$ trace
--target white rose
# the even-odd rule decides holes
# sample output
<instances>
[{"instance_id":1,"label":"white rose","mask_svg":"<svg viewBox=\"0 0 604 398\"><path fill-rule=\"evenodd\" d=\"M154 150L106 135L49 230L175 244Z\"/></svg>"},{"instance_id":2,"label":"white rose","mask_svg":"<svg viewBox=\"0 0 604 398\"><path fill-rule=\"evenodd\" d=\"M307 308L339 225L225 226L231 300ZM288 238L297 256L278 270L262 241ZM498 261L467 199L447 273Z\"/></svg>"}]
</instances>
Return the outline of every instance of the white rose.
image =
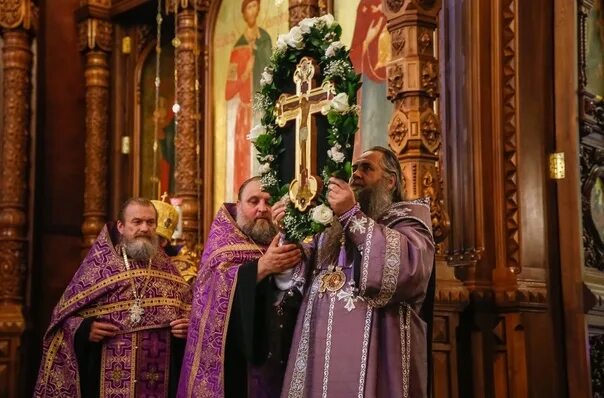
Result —
<instances>
[{"instance_id":1,"label":"white rose","mask_svg":"<svg viewBox=\"0 0 604 398\"><path fill-rule=\"evenodd\" d=\"M247 139L252 142L255 143L258 137L266 133L266 128L261 125L257 125L253 128L252 128L247 136Z\"/></svg>"},{"instance_id":2,"label":"white rose","mask_svg":"<svg viewBox=\"0 0 604 398\"><path fill-rule=\"evenodd\" d=\"M268 173L271 169L271 167L269 163L262 163L259 168L259 172L260 174L264 174Z\"/></svg>"},{"instance_id":3,"label":"white rose","mask_svg":"<svg viewBox=\"0 0 604 398\"><path fill-rule=\"evenodd\" d=\"M326 50L325 55L325 56L329 58L335 56L337 50L344 47L344 44L340 41L333 41Z\"/></svg>"},{"instance_id":4,"label":"white rose","mask_svg":"<svg viewBox=\"0 0 604 398\"><path fill-rule=\"evenodd\" d=\"M346 93L342 92L338 94L332 99L332 100L330 105L332 109L339 113L346 113L350 108L348 101L348 97Z\"/></svg>"},{"instance_id":5,"label":"white rose","mask_svg":"<svg viewBox=\"0 0 604 398\"><path fill-rule=\"evenodd\" d=\"M344 161L345 157L344 153L338 150L342 147L339 145L337 145L328 150L328 155L333 161L337 163L341 163Z\"/></svg>"},{"instance_id":6,"label":"white rose","mask_svg":"<svg viewBox=\"0 0 604 398\"><path fill-rule=\"evenodd\" d=\"M277 51L284 51L287 47L287 43L285 40L286 34L280 34L277 39L275 49Z\"/></svg>"},{"instance_id":7,"label":"white rose","mask_svg":"<svg viewBox=\"0 0 604 398\"><path fill-rule=\"evenodd\" d=\"M333 211L329 207L324 204L322 204L312 209L311 213L311 217L314 222L324 225L328 225L332 223L333 217Z\"/></svg>"},{"instance_id":8,"label":"white rose","mask_svg":"<svg viewBox=\"0 0 604 398\"><path fill-rule=\"evenodd\" d=\"M269 69L267 68L265 68L265 69L262 73L260 81L260 85L263 86L271 84L273 80L273 76Z\"/></svg>"},{"instance_id":9,"label":"white rose","mask_svg":"<svg viewBox=\"0 0 604 398\"><path fill-rule=\"evenodd\" d=\"M335 21L335 20L332 14L325 14L319 18L320 21L324 23L327 28L331 28Z\"/></svg>"},{"instance_id":10,"label":"white rose","mask_svg":"<svg viewBox=\"0 0 604 398\"><path fill-rule=\"evenodd\" d=\"M304 38L301 30L299 26L294 26L290 31L284 38L287 45L293 48L300 49L304 46L303 45Z\"/></svg>"},{"instance_id":11,"label":"white rose","mask_svg":"<svg viewBox=\"0 0 604 398\"><path fill-rule=\"evenodd\" d=\"M304 18L301 22L300 20L299 26L303 34L307 34L310 33L311 28L314 27L315 24L317 20L316 16L312 18Z\"/></svg>"}]
</instances>

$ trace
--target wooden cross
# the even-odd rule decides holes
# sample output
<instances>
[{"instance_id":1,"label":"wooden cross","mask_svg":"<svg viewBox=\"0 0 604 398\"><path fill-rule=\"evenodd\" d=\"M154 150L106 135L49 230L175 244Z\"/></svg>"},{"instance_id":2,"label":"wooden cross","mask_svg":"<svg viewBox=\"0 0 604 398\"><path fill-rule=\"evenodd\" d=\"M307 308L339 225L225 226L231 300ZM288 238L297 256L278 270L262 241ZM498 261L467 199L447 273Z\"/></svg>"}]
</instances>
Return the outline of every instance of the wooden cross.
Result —
<instances>
[{"instance_id":1,"label":"wooden cross","mask_svg":"<svg viewBox=\"0 0 604 398\"><path fill-rule=\"evenodd\" d=\"M319 87L314 87L314 79L318 71L318 67L313 59L309 57L303 57L296 67L293 80L296 85L296 95L282 94L277 102L275 111L277 124L283 128L288 121L296 120L296 168L294 180L290 183L289 192L290 199L300 211L305 211L319 192L319 183L316 176L316 150L313 150L316 139L316 129L311 116L320 112L322 108L330 103L332 96L335 92L332 82L326 81Z\"/></svg>"}]
</instances>

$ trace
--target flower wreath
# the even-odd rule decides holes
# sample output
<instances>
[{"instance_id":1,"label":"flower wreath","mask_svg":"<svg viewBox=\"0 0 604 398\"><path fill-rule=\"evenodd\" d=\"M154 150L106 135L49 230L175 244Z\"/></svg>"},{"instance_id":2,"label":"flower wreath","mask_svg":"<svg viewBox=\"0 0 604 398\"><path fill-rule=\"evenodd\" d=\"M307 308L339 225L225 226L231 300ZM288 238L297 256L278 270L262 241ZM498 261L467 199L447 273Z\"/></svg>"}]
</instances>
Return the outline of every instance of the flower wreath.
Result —
<instances>
[{"instance_id":1,"label":"flower wreath","mask_svg":"<svg viewBox=\"0 0 604 398\"><path fill-rule=\"evenodd\" d=\"M327 182L331 175L348 181L352 173L351 166L354 138L358 125L358 107L356 103L356 95L360 85L360 76L354 72L348 51L340 40L342 27L334 20L332 15L328 14L321 17L304 19L286 34L279 35L268 65L263 71L260 82L261 88L254 98L254 110L262 113L261 123L251 130L248 138L255 146L260 167L261 182L264 190L270 194L274 203L288 193L288 184L282 184L277 166L278 157L282 155L285 150L276 120L276 103L282 92L280 88L293 81L293 74L299 61L305 56L311 57L317 61L324 81L330 81L334 86L335 94L330 103L323 108L321 113L327 117L328 125L327 141L330 147L324 167L320 174L324 182L322 191L318 193L315 206L310 207L310 211L302 212L295 208L291 202L286 206L284 222L285 241L298 242L325 229L333 221L333 213L326 199L327 191Z\"/></svg>"}]
</instances>

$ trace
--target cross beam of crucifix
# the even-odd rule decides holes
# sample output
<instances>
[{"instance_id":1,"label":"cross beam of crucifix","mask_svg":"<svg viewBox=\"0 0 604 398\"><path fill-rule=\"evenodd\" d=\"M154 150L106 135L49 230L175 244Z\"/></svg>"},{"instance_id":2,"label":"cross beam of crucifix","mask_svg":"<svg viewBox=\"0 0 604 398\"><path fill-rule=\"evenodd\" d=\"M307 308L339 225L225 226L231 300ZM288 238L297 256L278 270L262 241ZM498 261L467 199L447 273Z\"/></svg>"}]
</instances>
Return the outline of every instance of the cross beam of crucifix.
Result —
<instances>
[{"instance_id":1,"label":"cross beam of crucifix","mask_svg":"<svg viewBox=\"0 0 604 398\"><path fill-rule=\"evenodd\" d=\"M276 120L279 127L284 127L288 121L296 120L296 162L295 179L290 183L289 193L290 199L300 211L305 211L317 195L319 188L316 166L317 161L316 146L316 127L312 117L320 112L322 108L330 102L335 89L331 82L326 81L319 87L314 87L315 77L318 72L318 67L311 57L303 57L296 67L293 79L296 86L296 95L282 94L276 103Z\"/></svg>"}]
</instances>

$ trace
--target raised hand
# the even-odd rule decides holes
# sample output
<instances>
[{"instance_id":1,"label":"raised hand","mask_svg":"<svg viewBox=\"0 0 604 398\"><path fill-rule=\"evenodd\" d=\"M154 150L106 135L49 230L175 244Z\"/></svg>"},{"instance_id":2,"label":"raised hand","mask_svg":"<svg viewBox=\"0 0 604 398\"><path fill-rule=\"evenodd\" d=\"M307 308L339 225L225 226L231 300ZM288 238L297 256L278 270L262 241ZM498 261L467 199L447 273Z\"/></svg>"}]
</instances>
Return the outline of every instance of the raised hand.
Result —
<instances>
[{"instance_id":1,"label":"raised hand","mask_svg":"<svg viewBox=\"0 0 604 398\"><path fill-rule=\"evenodd\" d=\"M328 201L332 209L337 216L341 215L352 208L356 203L356 198L349 184L342 180L334 177L329 178Z\"/></svg>"}]
</instances>

